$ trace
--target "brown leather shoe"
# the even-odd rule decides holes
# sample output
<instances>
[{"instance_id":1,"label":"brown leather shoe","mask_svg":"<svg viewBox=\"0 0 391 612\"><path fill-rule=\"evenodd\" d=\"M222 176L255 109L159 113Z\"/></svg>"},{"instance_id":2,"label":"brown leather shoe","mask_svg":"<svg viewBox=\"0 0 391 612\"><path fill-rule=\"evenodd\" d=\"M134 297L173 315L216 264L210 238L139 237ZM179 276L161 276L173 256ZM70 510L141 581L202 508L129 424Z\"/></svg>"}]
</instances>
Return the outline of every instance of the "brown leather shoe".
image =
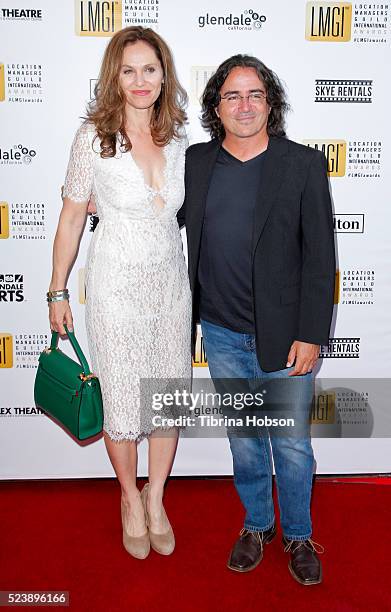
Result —
<instances>
[{"instance_id":1,"label":"brown leather shoe","mask_svg":"<svg viewBox=\"0 0 391 612\"><path fill-rule=\"evenodd\" d=\"M263 557L263 545L271 542L276 534L276 528L274 524L270 529L262 532L256 531L250 531L244 528L240 531L239 538L236 542L231 552L227 563L227 567L232 570L239 572L248 572L255 568L261 561Z\"/></svg>"},{"instance_id":2,"label":"brown leather shoe","mask_svg":"<svg viewBox=\"0 0 391 612\"><path fill-rule=\"evenodd\" d=\"M294 540L288 540L283 536L284 552L290 552L290 560L288 566L290 572L295 580L304 585L310 585L322 583L322 566L317 554L322 554L324 551L324 547L310 539L300 541Z\"/></svg>"}]
</instances>

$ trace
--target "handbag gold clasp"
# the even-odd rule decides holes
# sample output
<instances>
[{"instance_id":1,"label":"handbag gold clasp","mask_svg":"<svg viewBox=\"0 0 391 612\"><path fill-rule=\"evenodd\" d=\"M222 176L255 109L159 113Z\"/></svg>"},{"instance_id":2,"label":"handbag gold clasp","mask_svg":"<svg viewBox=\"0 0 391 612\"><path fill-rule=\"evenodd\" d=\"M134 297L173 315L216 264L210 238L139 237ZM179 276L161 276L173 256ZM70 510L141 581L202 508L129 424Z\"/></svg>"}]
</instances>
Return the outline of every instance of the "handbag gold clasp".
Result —
<instances>
[{"instance_id":1,"label":"handbag gold clasp","mask_svg":"<svg viewBox=\"0 0 391 612\"><path fill-rule=\"evenodd\" d=\"M97 377L92 373L88 375L84 375L86 374L83 372L79 374L79 378L84 382L85 382L92 379Z\"/></svg>"}]
</instances>

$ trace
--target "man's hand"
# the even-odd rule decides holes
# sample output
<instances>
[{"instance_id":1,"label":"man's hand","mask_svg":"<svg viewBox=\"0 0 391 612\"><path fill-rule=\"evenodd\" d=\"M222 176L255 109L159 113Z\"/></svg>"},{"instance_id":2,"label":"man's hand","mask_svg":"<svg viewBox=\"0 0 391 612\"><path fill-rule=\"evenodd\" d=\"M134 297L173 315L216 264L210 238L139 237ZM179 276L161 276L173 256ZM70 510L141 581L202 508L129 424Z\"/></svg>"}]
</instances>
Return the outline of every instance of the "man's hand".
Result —
<instances>
[{"instance_id":1,"label":"man's hand","mask_svg":"<svg viewBox=\"0 0 391 612\"><path fill-rule=\"evenodd\" d=\"M320 346L315 344L308 343L300 341L294 341L289 352L286 367L291 367L294 363L295 365L294 369L289 374L289 376L305 375L315 367L319 354Z\"/></svg>"},{"instance_id":2,"label":"man's hand","mask_svg":"<svg viewBox=\"0 0 391 612\"><path fill-rule=\"evenodd\" d=\"M89 214L95 215L97 211L96 206L95 200L92 194L88 203L87 212Z\"/></svg>"}]
</instances>

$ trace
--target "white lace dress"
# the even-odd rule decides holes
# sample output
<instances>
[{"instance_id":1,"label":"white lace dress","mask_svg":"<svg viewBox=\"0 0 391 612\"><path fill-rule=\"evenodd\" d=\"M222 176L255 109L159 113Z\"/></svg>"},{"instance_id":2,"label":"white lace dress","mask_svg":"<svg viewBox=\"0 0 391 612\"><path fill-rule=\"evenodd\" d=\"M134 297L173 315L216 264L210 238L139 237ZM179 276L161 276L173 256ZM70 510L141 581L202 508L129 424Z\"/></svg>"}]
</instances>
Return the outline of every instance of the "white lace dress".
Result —
<instances>
[{"instance_id":1,"label":"white lace dress","mask_svg":"<svg viewBox=\"0 0 391 612\"><path fill-rule=\"evenodd\" d=\"M72 146L63 195L77 202L84 202L94 195L100 220L94 233L89 247L86 268L86 323L92 368L100 379L104 408L104 429L113 440L137 440L154 431L152 406L140 397L140 382L144 379L191 379L191 295L176 214L182 204L184 195L184 162L187 139L173 140L163 149L166 159L164 188L159 192L153 191L145 182L143 173L134 160L130 152L121 153L118 144L115 158L102 159L99 154L100 144L97 138L92 148L95 131L93 126L84 123L76 133Z\"/></svg>"}]
</instances>

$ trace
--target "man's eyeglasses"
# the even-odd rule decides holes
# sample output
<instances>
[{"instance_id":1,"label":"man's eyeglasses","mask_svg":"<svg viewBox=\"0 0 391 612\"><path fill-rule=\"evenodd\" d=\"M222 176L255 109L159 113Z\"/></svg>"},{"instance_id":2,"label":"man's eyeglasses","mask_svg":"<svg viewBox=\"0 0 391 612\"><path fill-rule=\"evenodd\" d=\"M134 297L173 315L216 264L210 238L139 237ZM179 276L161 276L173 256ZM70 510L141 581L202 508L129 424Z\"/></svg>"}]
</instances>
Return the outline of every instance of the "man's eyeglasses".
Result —
<instances>
[{"instance_id":1,"label":"man's eyeglasses","mask_svg":"<svg viewBox=\"0 0 391 612\"><path fill-rule=\"evenodd\" d=\"M253 92L245 96L238 94L227 94L219 99L222 101L223 99L228 105L233 107L239 105L241 101L247 99L250 104L259 104L263 103L266 99L266 94L262 92Z\"/></svg>"}]
</instances>

